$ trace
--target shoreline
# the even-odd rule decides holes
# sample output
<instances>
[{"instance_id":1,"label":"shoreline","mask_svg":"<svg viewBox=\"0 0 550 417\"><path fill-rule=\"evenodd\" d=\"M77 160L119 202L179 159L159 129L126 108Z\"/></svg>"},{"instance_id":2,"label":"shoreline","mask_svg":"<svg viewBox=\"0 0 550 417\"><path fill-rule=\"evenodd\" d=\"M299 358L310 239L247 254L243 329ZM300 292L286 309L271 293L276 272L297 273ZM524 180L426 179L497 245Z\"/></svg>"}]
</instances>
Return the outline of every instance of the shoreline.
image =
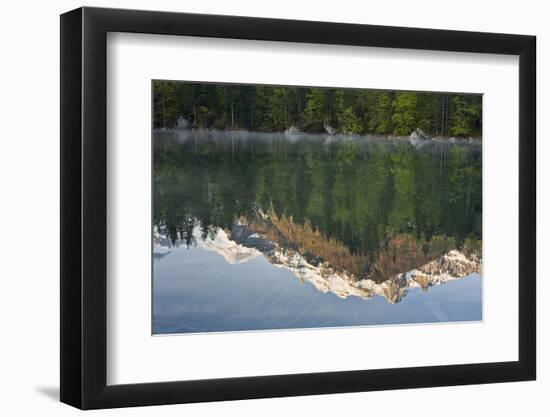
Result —
<instances>
[{"instance_id":1,"label":"shoreline","mask_svg":"<svg viewBox=\"0 0 550 417\"><path fill-rule=\"evenodd\" d=\"M478 137L470 137L436 136L425 139L421 139L411 138L411 135L376 134L377 133L355 134L347 134L341 133L331 134L324 132L307 132L269 131L257 131L242 129L219 129L197 128L184 129L172 128L153 128L153 133L162 132L174 133L183 135L188 134L218 134L246 136L251 135L265 136L278 135L283 135L290 139L297 139L309 137L312 138L316 137L326 139L330 138L353 139L365 139L386 140L390 141L394 140L414 142L416 144L443 143L478 144L482 145L482 138Z\"/></svg>"}]
</instances>

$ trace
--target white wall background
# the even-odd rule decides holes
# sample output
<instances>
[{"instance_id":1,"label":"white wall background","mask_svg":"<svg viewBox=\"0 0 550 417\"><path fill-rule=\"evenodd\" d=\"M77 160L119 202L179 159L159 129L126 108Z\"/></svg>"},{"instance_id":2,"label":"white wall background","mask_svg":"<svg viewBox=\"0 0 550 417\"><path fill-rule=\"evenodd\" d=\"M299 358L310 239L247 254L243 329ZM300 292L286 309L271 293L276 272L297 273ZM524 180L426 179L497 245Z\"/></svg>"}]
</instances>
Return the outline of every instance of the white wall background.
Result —
<instances>
[{"instance_id":1,"label":"white wall background","mask_svg":"<svg viewBox=\"0 0 550 417\"><path fill-rule=\"evenodd\" d=\"M0 203L0 241L1 267L0 313L2 340L0 344L0 409L2 415L77 415L77 410L57 402L58 391L59 229L59 14L82 5L79 1L61 0L54 3L34 1L4 2L0 19L1 64L0 111L0 187L3 197ZM550 193L545 186L550 178L550 168L541 164L550 157L550 146L543 141L549 134L549 124L543 119L550 97L550 84L542 72L549 74L550 34L544 2L535 0L486 2L463 0L452 2L417 0L362 2L347 0L335 2L284 0L265 2L250 0L203 0L199 2L157 0L89 1L85 5L316 20L531 34L538 35L538 46L539 236L538 301L539 361L537 382L291 398L99 411L93 415L165 416L186 414L197 416L265 416L311 414L326 416L344 413L420 416L509 415L547 415L550 408L545 398L550 388L550 362L547 357L550 339L550 305L543 297L550 287L547 277L550 270L544 259L550 249L550 221L540 213L550 210Z\"/></svg>"}]
</instances>

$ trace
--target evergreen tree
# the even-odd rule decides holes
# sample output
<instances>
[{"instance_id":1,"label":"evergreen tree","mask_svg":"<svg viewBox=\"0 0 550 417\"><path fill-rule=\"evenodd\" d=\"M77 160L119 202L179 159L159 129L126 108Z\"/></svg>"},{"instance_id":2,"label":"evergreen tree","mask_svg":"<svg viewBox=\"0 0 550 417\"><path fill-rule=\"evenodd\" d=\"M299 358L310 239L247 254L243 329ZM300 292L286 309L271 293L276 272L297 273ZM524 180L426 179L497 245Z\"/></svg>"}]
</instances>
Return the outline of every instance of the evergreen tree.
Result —
<instances>
[{"instance_id":1,"label":"evergreen tree","mask_svg":"<svg viewBox=\"0 0 550 417\"><path fill-rule=\"evenodd\" d=\"M268 102L269 114L267 115L269 120L269 130L279 131L283 131L289 126L288 117L288 104L287 99L288 93L288 89L284 88L274 88Z\"/></svg>"},{"instance_id":2,"label":"evergreen tree","mask_svg":"<svg viewBox=\"0 0 550 417\"><path fill-rule=\"evenodd\" d=\"M452 102L454 110L452 114L451 125L451 135L464 137L472 135L478 124L480 124L481 114L481 108L480 101L467 96L459 95L453 97Z\"/></svg>"},{"instance_id":3,"label":"evergreen tree","mask_svg":"<svg viewBox=\"0 0 550 417\"><path fill-rule=\"evenodd\" d=\"M368 123L369 131L379 134L391 133L393 130L392 111L392 98L388 92L374 92L374 104L371 117Z\"/></svg>"},{"instance_id":4,"label":"evergreen tree","mask_svg":"<svg viewBox=\"0 0 550 417\"><path fill-rule=\"evenodd\" d=\"M355 114L352 107L348 107L338 114L338 128L339 132L347 134L348 133L357 134L362 132L362 126L359 119Z\"/></svg>"},{"instance_id":5,"label":"evergreen tree","mask_svg":"<svg viewBox=\"0 0 550 417\"><path fill-rule=\"evenodd\" d=\"M416 128L417 122L417 93L397 93L395 102L394 103L394 112L392 118L394 125L394 133L398 135L408 135Z\"/></svg>"},{"instance_id":6,"label":"evergreen tree","mask_svg":"<svg viewBox=\"0 0 550 417\"><path fill-rule=\"evenodd\" d=\"M324 126L328 121L326 110L326 98L324 90L319 88L312 88L306 96L307 103L303 115L303 126L306 131L322 131Z\"/></svg>"}]
</instances>

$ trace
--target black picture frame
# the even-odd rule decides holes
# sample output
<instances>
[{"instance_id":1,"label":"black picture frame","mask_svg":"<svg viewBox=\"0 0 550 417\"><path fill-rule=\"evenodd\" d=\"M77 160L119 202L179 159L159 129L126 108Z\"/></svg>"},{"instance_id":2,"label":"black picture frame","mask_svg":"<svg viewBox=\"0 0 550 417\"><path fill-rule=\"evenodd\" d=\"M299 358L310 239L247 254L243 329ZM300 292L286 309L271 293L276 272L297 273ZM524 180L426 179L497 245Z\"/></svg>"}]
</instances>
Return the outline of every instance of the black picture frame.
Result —
<instances>
[{"instance_id":1,"label":"black picture frame","mask_svg":"<svg viewBox=\"0 0 550 417\"><path fill-rule=\"evenodd\" d=\"M532 36L288 20L83 7L61 15L61 325L61 401L82 409L89 409L290 396L532 380L536 378L536 90L536 38ZM106 41L108 32L122 32L363 46L515 55L519 57L519 294L519 361L505 362L265 376L107 386L107 284L107 180Z\"/></svg>"}]
</instances>

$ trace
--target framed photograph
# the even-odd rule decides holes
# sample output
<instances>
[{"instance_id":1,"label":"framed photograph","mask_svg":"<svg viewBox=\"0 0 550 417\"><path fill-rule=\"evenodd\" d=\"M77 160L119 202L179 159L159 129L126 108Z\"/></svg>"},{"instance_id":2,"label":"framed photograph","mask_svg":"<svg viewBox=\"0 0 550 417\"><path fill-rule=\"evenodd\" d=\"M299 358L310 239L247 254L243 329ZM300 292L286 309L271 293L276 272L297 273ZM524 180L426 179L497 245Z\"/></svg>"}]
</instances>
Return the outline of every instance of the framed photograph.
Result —
<instances>
[{"instance_id":1,"label":"framed photograph","mask_svg":"<svg viewBox=\"0 0 550 417\"><path fill-rule=\"evenodd\" d=\"M535 37L517 35L83 7L61 15L61 401L85 409L519 381L536 378Z\"/></svg>"}]
</instances>

